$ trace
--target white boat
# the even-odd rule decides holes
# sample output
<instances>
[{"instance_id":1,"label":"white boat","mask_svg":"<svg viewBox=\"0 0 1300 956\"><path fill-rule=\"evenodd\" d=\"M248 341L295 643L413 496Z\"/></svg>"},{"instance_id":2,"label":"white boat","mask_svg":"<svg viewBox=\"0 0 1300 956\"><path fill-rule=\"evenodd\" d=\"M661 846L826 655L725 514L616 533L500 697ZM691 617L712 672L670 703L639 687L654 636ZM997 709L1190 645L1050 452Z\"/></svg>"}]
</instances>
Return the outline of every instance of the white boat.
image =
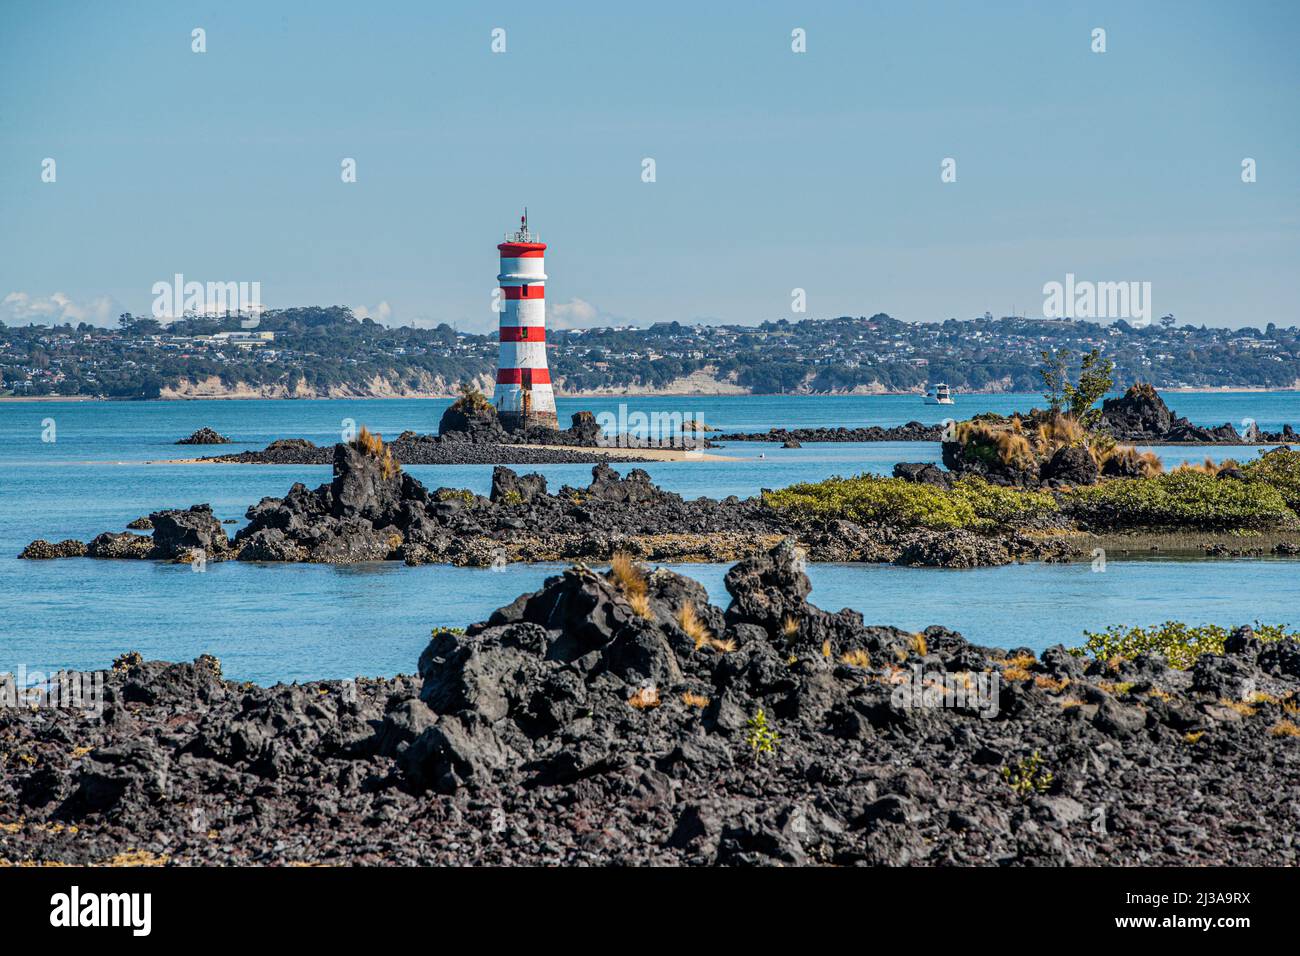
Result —
<instances>
[{"instance_id":1,"label":"white boat","mask_svg":"<svg viewBox=\"0 0 1300 956\"><path fill-rule=\"evenodd\" d=\"M930 405L952 405L954 402L948 385L944 383L935 383L928 387L925 396L925 404Z\"/></svg>"}]
</instances>

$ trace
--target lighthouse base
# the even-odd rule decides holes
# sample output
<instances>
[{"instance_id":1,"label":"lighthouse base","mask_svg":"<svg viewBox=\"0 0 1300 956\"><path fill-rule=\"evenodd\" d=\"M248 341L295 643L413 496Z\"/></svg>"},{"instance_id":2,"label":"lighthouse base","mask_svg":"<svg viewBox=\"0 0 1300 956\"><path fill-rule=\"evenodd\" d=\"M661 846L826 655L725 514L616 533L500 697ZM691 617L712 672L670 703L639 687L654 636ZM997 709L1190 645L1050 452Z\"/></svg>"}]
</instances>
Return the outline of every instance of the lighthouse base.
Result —
<instances>
[{"instance_id":1,"label":"lighthouse base","mask_svg":"<svg viewBox=\"0 0 1300 956\"><path fill-rule=\"evenodd\" d=\"M508 432L522 431L531 428L541 427L558 430L558 421L557 414L553 411L534 411L526 414L522 412L498 410L498 417L501 427Z\"/></svg>"}]
</instances>

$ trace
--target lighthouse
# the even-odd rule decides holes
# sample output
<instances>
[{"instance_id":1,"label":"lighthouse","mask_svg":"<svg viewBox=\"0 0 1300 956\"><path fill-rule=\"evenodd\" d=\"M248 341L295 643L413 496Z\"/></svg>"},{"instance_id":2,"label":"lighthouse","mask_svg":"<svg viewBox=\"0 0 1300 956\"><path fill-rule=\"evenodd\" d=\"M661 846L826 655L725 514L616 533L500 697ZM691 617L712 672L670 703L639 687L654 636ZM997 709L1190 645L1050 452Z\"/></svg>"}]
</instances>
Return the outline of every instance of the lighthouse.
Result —
<instances>
[{"instance_id":1,"label":"lighthouse","mask_svg":"<svg viewBox=\"0 0 1300 956\"><path fill-rule=\"evenodd\" d=\"M505 241L499 244L500 262L499 282L502 302L499 332L499 363L494 400L502 427L511 431L533 426L558 427L554 396L546 357L544 292L546 276L544 266L545 245L529 229L526 208L518 230L505 236Z\"/></svg>"}]
</instances>

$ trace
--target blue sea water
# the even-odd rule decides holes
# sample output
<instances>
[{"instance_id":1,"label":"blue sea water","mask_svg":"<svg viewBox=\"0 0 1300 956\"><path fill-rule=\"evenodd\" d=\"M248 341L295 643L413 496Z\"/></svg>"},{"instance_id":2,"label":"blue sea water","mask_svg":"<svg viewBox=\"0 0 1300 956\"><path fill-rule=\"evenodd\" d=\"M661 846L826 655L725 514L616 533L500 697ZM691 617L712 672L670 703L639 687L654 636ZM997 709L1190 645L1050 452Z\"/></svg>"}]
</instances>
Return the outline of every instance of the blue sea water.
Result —
<instances>
[{"instance_id":1,"label":"blue sea water","mask_svg":"<svg viewBox=\"0 0 1300 956\"><path fill-rule=\"evenodd\" d=\"M152 464L211 451L172 444L204 424L238 440L224 450L262 447L273 438L299 436L323 443L336 441L349 420L391 437L404 430L433 431L447 402L438 400L111 402L0 403L0 670L103 667L125 649L174 660L211 652L223 660L228 676L260 682L409 672L432 627L472 622L541 582L559 567L513 565L504 571L388 565L350 567L211 565L201 575L184 566L85 560L30 562L13 557L33 538L87 538L160 508L210 502L218 516L242 523L245 508L265 495L281 496L295 480L314 486L328 480L329 467ZM958 572L849 565L813 567L814 602L828 608L854 607L870 621L914 628L943 623L984 644L1035 647L1077 643L1083 631L1115 623L1288 621L1300 592L1293 562L1245 559L1228 561L1112 560L1101 575L1084 565L1034 565ZM1037 395L962 395L955 408L928 406L911 396L811 397L747 396L560 400L562 421L573 411L655 410L697 415L721 430L761 431L778 422L789 427L891 425L1029 408ZM790 451L767 443L729 443L717 453L740 460L640 464L662 485L688 497L742 495L835 474L888 473L897 460L938 460L939 447L928 443L811 444ZM1300 421L1300 392L1175 395L1170 404L1200 425L1251 418L1267 431ZM408 469L427 485L489 490L491 466L419 466ZM1254 455L1253 449L1156 448L1166 462ZM692 565L679 569L705 583L715 601L725 603L722 566ZM553 485L587 483L591 466L537 466Z\"/></svg>"}]
</instances>

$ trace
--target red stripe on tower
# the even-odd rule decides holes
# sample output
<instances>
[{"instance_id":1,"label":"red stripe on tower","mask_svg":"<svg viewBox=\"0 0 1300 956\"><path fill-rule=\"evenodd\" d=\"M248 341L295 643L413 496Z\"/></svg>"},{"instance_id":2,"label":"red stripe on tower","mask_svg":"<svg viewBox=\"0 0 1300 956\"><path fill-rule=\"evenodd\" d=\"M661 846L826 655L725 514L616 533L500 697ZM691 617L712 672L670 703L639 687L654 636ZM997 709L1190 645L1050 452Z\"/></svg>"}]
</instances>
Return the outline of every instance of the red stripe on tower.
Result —
<instances>
[{"instance_id":1,"label":"red stripe on tower","mask_svg":"<svg viewBox=\"0 0 1300 956\"><path fill-rule=\"evenodd\" d=\"M499 338L501 342L545 342L545 326L502 326L499 331Z\"/></svg>"},{"instance_id":2,"label":"red stripe on tower","mask_svg":"<svg viewBox=\"0 0 1300 956\"><path fill-rule=\"evenodd\" d=\"M498 370L497 379L497 384L528 385L551 384L549 370L545 368L517 368L507 369L503 368Z\"/></svg>"}]
</instances>

